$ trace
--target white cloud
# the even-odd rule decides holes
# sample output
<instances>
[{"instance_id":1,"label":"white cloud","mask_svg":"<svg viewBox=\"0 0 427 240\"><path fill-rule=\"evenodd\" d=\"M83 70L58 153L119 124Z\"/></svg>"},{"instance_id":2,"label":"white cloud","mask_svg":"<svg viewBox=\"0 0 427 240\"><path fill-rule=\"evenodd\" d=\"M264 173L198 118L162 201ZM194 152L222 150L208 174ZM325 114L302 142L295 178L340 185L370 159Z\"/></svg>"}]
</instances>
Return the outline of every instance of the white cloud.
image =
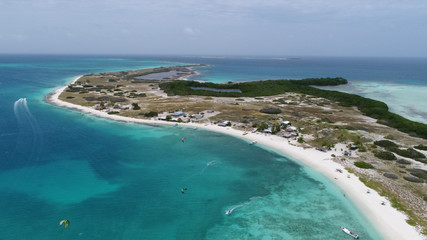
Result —
<instances>
[{"instance_id":1,"label":"white cloud","mask_svg":"<svg viewBox=\"0 0 427 240\"><path fill-rule=\"evenodd\" d=\"M188 35L189 35L193 36L198 34L199 32L198 30L190 27L185 27L187 28L184 28L183 32Z\"/></svg>"}]
</instances>

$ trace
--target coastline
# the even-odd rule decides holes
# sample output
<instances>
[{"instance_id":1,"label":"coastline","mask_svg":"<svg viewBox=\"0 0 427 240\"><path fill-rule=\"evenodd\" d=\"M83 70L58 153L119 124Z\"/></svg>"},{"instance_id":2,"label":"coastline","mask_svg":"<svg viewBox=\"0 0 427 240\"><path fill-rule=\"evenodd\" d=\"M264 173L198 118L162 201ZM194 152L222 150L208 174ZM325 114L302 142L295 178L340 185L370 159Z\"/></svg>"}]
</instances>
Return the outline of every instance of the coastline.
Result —
<instances>
[{"instance_id":1,"label":"coastline","mask_svg":"<svg viewBox=\"0 0 427 240\"><path fill-rule=\"evenodd\" d=\"M391 203L371 189L369 194L366 193L367 187L354 175L349 173L339 164L330 159L331 154L342 155L342 153L337 151L331 151L327 153L321 152L314 149L305 149L291 145L286 139L276 136L266 136L261 134L251 133L243 136L243 131L230 128L226 128L215 125L207 125L196 123L179 123L180 126L196 127L208 130L230 135L251 141L257 141L258 144L263 145L278 151L285 155L290 157L322 174L341 188L343 193L351 199L362 213L367 217L381 235L386 239L423 239L423 236L417 232L415 228L406 223L407 217L402 213L391 207ZM177 123L152 120L138 119L109 114L91 108L73 104L60 100L59 95L68 87L65 86L56 90L52 93L46 96L47 101L55 105L72 109L91 114L95 116L125 122L130 122L149 125L174 125ZM337 168L342 169L342 174L336 171ZM73 79L73 82L77 81L81 76ZM386 203L385 206L381 205L382 200ZM350 174L350 178L346 177Z\"/></svg>"}]
</instances>

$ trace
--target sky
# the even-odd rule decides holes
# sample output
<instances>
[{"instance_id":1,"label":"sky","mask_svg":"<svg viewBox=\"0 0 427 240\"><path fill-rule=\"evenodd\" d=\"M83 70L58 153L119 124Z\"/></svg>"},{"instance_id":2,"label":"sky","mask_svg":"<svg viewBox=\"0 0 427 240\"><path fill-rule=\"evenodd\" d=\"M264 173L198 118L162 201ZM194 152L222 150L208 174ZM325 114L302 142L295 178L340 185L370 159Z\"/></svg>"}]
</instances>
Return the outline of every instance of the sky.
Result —
<instances>
[{"instance_id":1,"label":"sky","mask_svg":"<svg viewBox=\"0 0 427 240\"><path fill-rule=\"evenodd\" d=\"M427 0L250 0L0 0L0 54L14 53L35 54L127 54L198 55L267 55L290 56L362 56L395 57L427 57Z\"/></svg>"}]
</instances>

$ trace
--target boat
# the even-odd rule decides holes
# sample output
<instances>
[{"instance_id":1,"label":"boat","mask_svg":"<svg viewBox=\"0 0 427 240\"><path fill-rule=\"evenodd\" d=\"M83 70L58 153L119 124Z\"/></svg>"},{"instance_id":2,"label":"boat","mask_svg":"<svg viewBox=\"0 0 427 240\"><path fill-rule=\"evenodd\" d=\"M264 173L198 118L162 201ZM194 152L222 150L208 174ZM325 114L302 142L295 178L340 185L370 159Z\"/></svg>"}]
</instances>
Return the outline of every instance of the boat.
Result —
<instances>
[{"instance_id":1,"label":"boat","mask_svg":"<svg viewBox=\"0 0 427 240\"><path fill-rule=\"evenodd\" d=\"M359 238L358 234L355 233L355 232L344 227L341 227L342 231L343 231L347 234L351 236L356 239L357 239Z\"/></svg>"},{"instance_id":2,"label":"boat","mask_svg":"<svg viewBox=\"0 0 427 240\"><path fill-rule=\"evenodd\" d=\"M252 145L253 145L257 143L257 141L253 141L249 144Z\"/></svg>"},{"instance_id":3,"label":"boat","mask_svg":"<svg viewBox=\"0 0 427 240\"><path fill-rule=\"evenodd\" d=\"M237 205L225 211L225 214L228 215L229 215L237 208L244 206L243 204L241 205Z\"/></svg>"}]
</instances>

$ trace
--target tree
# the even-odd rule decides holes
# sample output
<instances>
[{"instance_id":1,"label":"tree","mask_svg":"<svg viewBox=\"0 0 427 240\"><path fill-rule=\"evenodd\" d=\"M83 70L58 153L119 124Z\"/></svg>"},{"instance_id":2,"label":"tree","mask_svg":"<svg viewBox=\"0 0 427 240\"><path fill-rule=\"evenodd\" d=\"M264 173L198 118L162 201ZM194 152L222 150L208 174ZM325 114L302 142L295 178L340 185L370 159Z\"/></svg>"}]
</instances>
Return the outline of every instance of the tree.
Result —
<instances>
[{"instance_id":1,"label":"tree","mask_svg":"<svg viewBox=\"0 0 427 240\"><path fill-rule=\"evenodd\" d=\"M182 123L184 121L180 118L178 118L177 122L180 123Z\"/></svg>"},{"instance_id":2,"label":"tree","mask_svg":"<svg viewBox=\"0 0 427 240\"><path fill-rule=\"evenodd\" d=\"M267 123L263 123L261 124L257 127L257 131L261 131L260 132L268 128L268 127Z\"/></svg>"},{"instance_id":3,"label":"tree","mask_svg":"<svg viewBox=\"0 0 427 240\"><path fill-rule=\"evenodd\" d=\"M272 134L275 134L280 131L281 127L279 124L274 124L272 128Z\"/></svg>"},{"instance_id":4,"label":"tree","mask_svg":"<svg viewBox=\"0 0 427 240\"><path fill-rule=\"evenodd\" d=\"M134 110L139 110L140 108L138 105L138 103L132 103L133 109Z\"/></svg>"},{"instance_id":5,"label":"tree","mask_svg":"<svg viewBox=\"0 0 427 240\"><path fill-rule=\"evenodd\" d=\"M169 121L173 118L169 115L166 116L166 121Z\"/></svg>"}]
</instances>

